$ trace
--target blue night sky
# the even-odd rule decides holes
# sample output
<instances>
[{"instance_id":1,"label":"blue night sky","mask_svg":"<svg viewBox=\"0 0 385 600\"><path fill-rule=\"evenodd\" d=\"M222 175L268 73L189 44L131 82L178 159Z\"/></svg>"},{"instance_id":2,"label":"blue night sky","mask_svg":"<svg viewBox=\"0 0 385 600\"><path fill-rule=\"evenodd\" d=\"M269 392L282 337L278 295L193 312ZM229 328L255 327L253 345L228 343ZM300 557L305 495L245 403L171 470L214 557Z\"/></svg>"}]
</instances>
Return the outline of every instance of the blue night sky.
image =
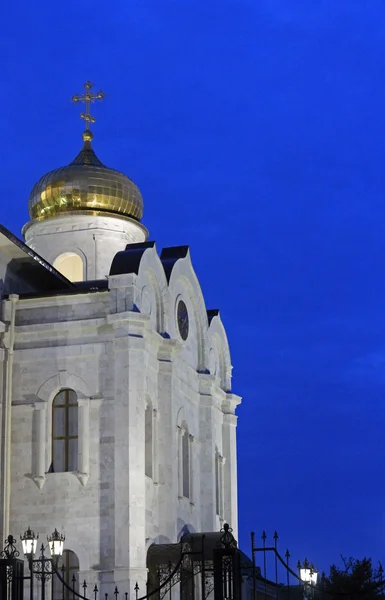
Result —
<instances>
[{"instance_id":1,"label":"blue night sky","mask_svg":"<svg viewBox=\"0 0 385 600\"><path fill-rule=\"evenodd\" d=\"M28 219L27 199L34 182L46 171L70 162L80 149L83 126L69 98L90 78L108 97L92 111L96 117L94 149L104 163L128 174L140 186L145 202L144 222L159 247L189 244L208 308L220 308L228 333L234 367L233 390L245 398L239 410L239 523L241 548L248 550L248 531L279 531L283 552L288 546L295 561L306 556L323 569L343 555L385 559L385 277L385 163L385 7L382 0L115 0L18 1L0 3L2 34L0 41L1 222L16 234Z\"/></svg>"}]
</instances>

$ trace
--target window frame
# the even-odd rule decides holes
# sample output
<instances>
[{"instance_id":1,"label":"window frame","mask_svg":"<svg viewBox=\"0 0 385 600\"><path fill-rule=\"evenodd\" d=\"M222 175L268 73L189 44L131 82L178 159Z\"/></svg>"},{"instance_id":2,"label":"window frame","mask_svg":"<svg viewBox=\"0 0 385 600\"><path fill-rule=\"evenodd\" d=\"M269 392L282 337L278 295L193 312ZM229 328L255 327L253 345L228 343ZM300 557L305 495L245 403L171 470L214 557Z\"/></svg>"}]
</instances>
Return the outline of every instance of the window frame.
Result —
<instances>
[{"instance_id":1,"label":"window frame","mask_svg":"<svg viewBox=\"0 0 385 600\"><path fill-rule=\"evenodd\" d=\"M51 433L51 465L50 472L56 473L63 472L78 472L78 466L79 432L79 407L78 398L76 392L69 388L62 388L55 396L52 402ZM54 462L55 450L55 441L59 442L64 440L64 448L63 452L64 458L64 466L63 470L56 470ZM57 410L64 410L64 435L55 435L55 414ZM69 410L72 408L76 408L76 435L69 435ZM69 469L70 465L70 440L77 440L76 451L73 460L75 469ZM60 398L59 397L64 394L64 402L55 406L56 401ZM71 403L70 399L70 394L74 394L75 398Z\"/></svg>"},{"instance_id":2,"label":"window frame","mask_svg":"<svg viewBox=\"0 0 385 600\"><path fill-rule=\"evenodd\" d=\"M65 277L71 281L76 282L81 282L85 281L85 263L84 259L78 252L72 251L67 251L59 254L54 260L52 264L55 269ZM67 261L70 259L75 259L77 262L77 267L81 267L81 279L73 279L68 276L68 272L66 273L62 271L63 267L63 262ZM66 271L66 269L63 270Z\"/></svg>"}]
</instances>

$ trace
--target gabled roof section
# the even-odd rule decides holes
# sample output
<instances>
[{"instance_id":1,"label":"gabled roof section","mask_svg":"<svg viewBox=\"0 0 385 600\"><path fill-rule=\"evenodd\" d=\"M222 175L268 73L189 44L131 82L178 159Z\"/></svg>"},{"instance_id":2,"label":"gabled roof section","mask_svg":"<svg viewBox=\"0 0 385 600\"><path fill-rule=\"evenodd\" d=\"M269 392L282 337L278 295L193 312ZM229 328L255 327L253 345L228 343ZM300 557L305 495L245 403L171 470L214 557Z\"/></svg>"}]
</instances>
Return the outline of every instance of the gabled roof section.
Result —
<instances>
[{"instance_id":1,"label":"gabled roof section","mask_svg":"<svg viewBox=\"0 0 385 600\"><path fill-rule=\"evenodd\" d=\"M66 295L79 295L100 292L104 292L108 291L108 279L102 280L90 280L74 283L73 288L46 291L42 292L23 293L19 294L21 299L42 298L48 298L56 296L56 297Z\"/></svg>"},{"instance_id":2,"label":"gabled roof section","mask_svg":"<svg viewBox=\"0 0 385 600\"><path fill-rule=\"evenodd\" d=\"M37 293L44 292L51 292L61 290L70 290L76 286L60 273L51 265L2 225L0 225L0 260L1 276L4 282L4 291L6 294L15 293L19 294L25 291L33 291Z\"/></svg>"},{"instance_id":3,"label":"gabled roof section","mask_svg":"<svg viewBox=\"0 0 385 600\"><path fill-rule=\"evenodd\" d=\"M210 325L213 318L219 315L219 309L209 309L211 310L207 310L207 314L208 320L209 325Z\"/></svg>"},{"instance_id":4,"label":"gabled roof section","mask_svg":"<svg viewBox=\"0 0 385 600\"><path fill-rule=\"evenodd\" d=\"M109 275L111 276L132 273L138 274L142 256L146 249L155 247L155 242L144 242L131 244L127 245L125 250L117 253L112 262Z\"/></svg>"},{"instance_id":5,"label":"gabled roof section","mask_svg":"<svg viewBox=\"0 0 385 600\"><path fill-rule=\"evenodd\" d=\"M189 246L178 246L174 247L164 248L161 253L160 257L166 276L168 282L169 282L173 268L175 264L178 260L186 257L189 251Z\"/></svg>"}]
</instances>

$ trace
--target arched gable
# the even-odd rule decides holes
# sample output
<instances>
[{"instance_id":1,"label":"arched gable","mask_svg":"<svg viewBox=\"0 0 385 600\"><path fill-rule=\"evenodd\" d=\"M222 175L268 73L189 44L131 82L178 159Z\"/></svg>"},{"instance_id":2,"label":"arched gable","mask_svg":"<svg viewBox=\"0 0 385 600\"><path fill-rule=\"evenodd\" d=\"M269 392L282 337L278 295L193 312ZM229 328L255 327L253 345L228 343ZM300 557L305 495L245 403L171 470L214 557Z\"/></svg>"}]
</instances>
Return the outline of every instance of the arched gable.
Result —
<instances>
[{"instance_id":1,"label":"arched gable","mask_svg":"<svg viewBox=\"0 0 385 600\"><path fill-rule=\"evenodd\" d=\"M144 242L128 244L125 250L119 251L114 257L110 269L109 275L112 276L131 273L138 274L141 260L143 255L147 249L155 247L155 242L151 241L152 242Z\"/></svg>"},{"instance_id":2,"label":"arched gable","mask_svg":"<svg viewBox=\"0 0 385 600\"><path fill-rule=\"evenodd\" d=\"M155 244L142 254L138 268L137 288L138 294L137 303L138 309L146 314L150 314L153 327L158 333L164 333L167 329L167 313L169 293L167 281L160 259L157 253Z\"/></svg>"},{"instance_id":3,"label":"arched gable","mask_svg":"<svg viewBox=\"0 0 385 600\"><path fill-rule=\"evenodd\" d=\"M206 308L201 288L195 272L193 268L188 248L186 248L185 255L171 263L170 259L167 260L167 267L169 275L169 323L168 332L172 338L179 338L177 327L176 313L178 301L182 299L188 308L190 328L191 332L187 338L185 346L188 350L191 366L199 371L205 369L206 360L208 351L207 342L208 322ZM162 252L161 261L164 256L164 252Z\"/></svg>"},{"instance_id":4,"label":"arched gable","mask_svg":"<svg viewBox=\"0 0 385 600\"><path fill-rule=\"evenodd\" d=\"M216 363L216 374L220 380L220 385L223 390L227 392L231 392L232 366L228 341L225 329L222 322L218 310L216 313L210 320L209 332L209 337L210 353L214 353L209 358L209 370L213 368L212 364L213 358Z\"/></svg>"}]
</instances>

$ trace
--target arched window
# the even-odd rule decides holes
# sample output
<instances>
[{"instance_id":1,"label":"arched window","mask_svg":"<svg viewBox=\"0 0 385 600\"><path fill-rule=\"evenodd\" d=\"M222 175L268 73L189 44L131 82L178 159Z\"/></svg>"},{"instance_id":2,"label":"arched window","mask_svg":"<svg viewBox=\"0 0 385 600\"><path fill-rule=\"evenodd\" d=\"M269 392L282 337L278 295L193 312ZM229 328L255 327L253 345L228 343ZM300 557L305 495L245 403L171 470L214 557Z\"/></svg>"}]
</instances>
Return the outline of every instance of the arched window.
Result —
<instances>
[{"instance_id":1,"label":"arched window","mask_svg":"<svg viewBox=\"0 0 385 600\"><path fill-rule=\"evenodd\" d=\"M52 457L51 472L72 472L78 470L78 403L76 394L73 390L65 389L57 394L53 401L52 410Z\"/></svg>"},{"instance_id":2,"label":"arched window","mask_svg":"<svg viewBox=\"0 0 385 600\"><path fill-rule=\"evenodd\" d=\"M148 403L145 410L145 475L153 479L153 469L154 449L153 445L154 441L153 420L153 411L152 404Z\"/></svg>"},{"instance_id":3,"label":"arched window","mask_svg":"<svg viewBox=\"0 0 385 600\"><path fill-rule=\"evenodd\" d=\"M66 252L57 257L53 264L54 268L56 269L69 280L74 282L77 281L84 281L84 274L83 261L81 257L77 254L72 252Z\"/></svg>"},{"instance_id":4,"label":"arched window","mask_svg":"<svg viewBox=\"0 0 385 600\"><path fill-rule=\"evenodd\" d=\"M187 427L185 427L182 433L182 492L184 497L189 498L190 496L190 449L189 433Z\"/></svg>"},{"instance_id":5,"label":"arched window","mask_svg":"<svg viewBox=\"0 0 385 600\"><path fill-rule=\"evenodd\" d=\"M79 570L79 561L77 555L70 550L64 550L63 554L58 563L58 570L61 575L71 590L68 590L55 574L52 579L52 600L72 600L73 596L73 589L77 592L79 592L79 578L78 574Z\"/></svg>"}]
</instances>

